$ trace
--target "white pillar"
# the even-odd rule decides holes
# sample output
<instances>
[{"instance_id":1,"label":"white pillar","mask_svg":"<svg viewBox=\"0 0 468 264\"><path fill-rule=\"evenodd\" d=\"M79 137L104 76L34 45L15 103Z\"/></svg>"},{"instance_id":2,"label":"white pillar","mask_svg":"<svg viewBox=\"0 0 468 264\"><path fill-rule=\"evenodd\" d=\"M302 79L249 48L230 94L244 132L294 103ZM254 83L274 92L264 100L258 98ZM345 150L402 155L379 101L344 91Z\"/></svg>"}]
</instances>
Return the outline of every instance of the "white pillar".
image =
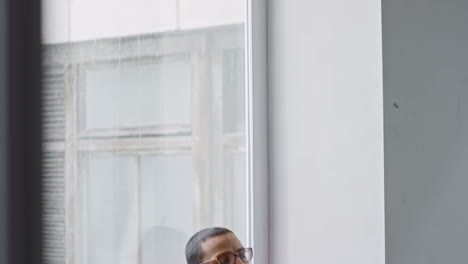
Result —
<instances>
[{"instance_id":1,"label":"white pillar","mask_svg":"<svg viewBox=\"0 0 468 264\"><path fill-rule=\"evenodd\" d=\"M309 1L293 0L271 0L269 4L268 39L269 91L270 237L270 263L384 264L385 260L383 136L381 10L380 1L348 0Z\"/></svg>"}]
</instances>

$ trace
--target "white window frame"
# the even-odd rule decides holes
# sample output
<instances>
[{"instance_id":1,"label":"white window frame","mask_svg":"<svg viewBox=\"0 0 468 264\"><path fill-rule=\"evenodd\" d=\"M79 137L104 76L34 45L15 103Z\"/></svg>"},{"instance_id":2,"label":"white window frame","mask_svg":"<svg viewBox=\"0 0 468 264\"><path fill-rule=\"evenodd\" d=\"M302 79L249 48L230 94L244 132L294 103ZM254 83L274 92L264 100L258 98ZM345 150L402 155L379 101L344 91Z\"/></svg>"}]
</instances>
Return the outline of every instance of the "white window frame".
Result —
<instances>
[{"instance_id":1,"label":"white window frame","mask_svg":"<svg viewBox=\"0 0 468 264\"><path fill-rule=\"evenodd\" d=\"M254 249L254 264L266 264L270 263L269 256L269 197L268 192L269 188L268 173L268 119L267 66L267 4L266 0L246 0L246 17L245 44L246 58L245 62L246 80L246 114L247 130L246 145L248 149L246 157L246 174L249 189L247 198L249 210L247 228L248 226L247 234L248 242Z\"/></svg>"}]
</instances>

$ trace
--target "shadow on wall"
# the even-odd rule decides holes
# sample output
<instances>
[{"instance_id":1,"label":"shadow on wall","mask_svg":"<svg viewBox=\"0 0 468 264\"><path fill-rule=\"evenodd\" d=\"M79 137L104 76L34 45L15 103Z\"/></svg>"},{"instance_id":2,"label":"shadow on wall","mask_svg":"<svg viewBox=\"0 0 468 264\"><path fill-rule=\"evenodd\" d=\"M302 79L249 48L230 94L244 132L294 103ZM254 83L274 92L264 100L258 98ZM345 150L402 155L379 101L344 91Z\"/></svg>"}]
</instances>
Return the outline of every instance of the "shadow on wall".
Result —
<instances>
[{"instance_id":1,"label":"shadow on wall","mask_svg":"<svg viewBox=\"0 0 468 264\"><path fill-rule=\"evenodd\" d=\"M182 232L176 229L168 227L156 226L148 230L142 237L141 250L141 263L146 264L171 263L178 263L183 264L186 262L185 257L185 246L189 237Z\"/></svg>"}]
</instances>

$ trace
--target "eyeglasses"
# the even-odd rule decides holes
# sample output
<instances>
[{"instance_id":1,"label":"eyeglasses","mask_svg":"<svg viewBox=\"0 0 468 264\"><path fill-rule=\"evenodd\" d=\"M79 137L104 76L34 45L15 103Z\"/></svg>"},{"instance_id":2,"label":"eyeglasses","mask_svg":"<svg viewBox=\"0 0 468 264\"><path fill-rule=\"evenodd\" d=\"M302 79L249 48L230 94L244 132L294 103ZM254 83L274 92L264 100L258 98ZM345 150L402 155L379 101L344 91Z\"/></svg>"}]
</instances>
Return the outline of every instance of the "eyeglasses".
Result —
<instances>
[{"instance_id":1,"label":"eyeglasses","mask_svg":"<svg viewBox=\"0 0 468 264\"><path fill-rule=\"evenodd\" d=\"M213 259L200 263L201 264L205 264L213 262L213 263L224 264L235 264L236 262L236 258L238 257L243 263L247 263L251 260L253 256L253 252L252 248L244 248L246 249L242 249L236 254L232 252L228 252L221 254Z\"/></svg>"}]
</instances>

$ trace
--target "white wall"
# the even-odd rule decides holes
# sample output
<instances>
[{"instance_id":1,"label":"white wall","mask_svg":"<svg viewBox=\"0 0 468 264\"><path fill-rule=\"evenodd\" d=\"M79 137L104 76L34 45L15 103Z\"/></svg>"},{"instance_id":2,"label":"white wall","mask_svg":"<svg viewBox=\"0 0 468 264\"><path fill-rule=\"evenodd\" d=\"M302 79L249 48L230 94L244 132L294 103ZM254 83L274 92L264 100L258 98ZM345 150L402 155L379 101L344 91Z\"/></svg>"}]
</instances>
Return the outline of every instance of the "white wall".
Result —
<instances>
[{"instance_id":1,"label":"white wall","mask_svg":"<svg viewBox=\"0 0 468 264\"><path fill-rule=\"evenodd\" d=\"M428 1L421 0L384 0L383 5L383 54L385 118L385 164L387 264L414 264L467 263L468 257L468 162L468 29L468 2L463 0Z\"/></svg>"},{"instance_id":2,"label":"white wall","mask_svg":"<svg viewBox=\"0 0 468 264\"><path fill-rule=\"evenodd\" d=\"M42 0L43 16L43 43L56 43L97 39L176 30L183 30L241 23L245 21L245 1L228 0L120 0Z\"/></svg>"},{"instance_id":3,"label":"white wall","mask_svg":"<svg viewBox=\"0 0 468 264\"><path fill-rule=\"evenodd\" d=\"M270 117L269 121L270 179L270 241L271 263L383 264L385 251L384 239L383 130L381 33L381 11L380 1L356 0L303 1L299 0L271 0L269 4L269 75Z\"/></svg>"}]
</instances>

